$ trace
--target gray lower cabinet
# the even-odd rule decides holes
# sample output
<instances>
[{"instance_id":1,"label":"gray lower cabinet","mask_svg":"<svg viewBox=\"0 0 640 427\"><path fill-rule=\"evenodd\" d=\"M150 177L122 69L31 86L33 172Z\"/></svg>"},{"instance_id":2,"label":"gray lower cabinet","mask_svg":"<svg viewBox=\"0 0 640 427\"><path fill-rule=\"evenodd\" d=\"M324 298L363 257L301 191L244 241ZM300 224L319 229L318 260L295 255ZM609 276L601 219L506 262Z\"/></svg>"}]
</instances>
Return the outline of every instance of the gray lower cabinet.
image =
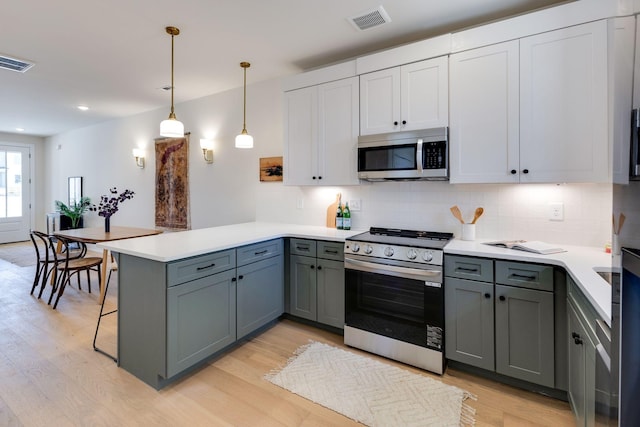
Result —
<instances>
[{"instance_id":1,"label":"gray lower cabinet","mask_svg":"<svg viewBox=\"0 0 640 427\"><path fill-rule=\"evenodd\" d=\"M166 376L170 377L182 371L231 344L236 340L236 293L235 270L227 271L168 288L167 293L167 369Z\"/></svg>"},{"instance_id":2,"label":"gray lower cabinet","mask_svg":"<svg viewBox=\"0 0 640 427\"><path fill-rule=\"evenodd\" d=\"M445 357L460 362L540 385L551 387L555 385L554 275L552 267L523 263L462 256L450 256L445 257Z\"/></svg>"},{"instance_id":3,"label":"gray lower cabinet","mask_svg":"<svg viewBox=\"0 0 640 427\"><path fill-rule=\"evenodd\" d=\"M598 342L593 325L595 321L595 311L581 294L573 281L569 278L569 293L567 306L568 326L568 348L569 370L568 395L569 402L575 417L577 426L594 426L596 422L596 383L595 379L596 365L596 348Z\"/></svg>"},{"instance_id":4,"label":"gray lower cabinet","mask_svg":"<svg viewBox=\"0 0 640 427\"><path fill-rule=\"evenodd\" d=\"M493 283L487 283L455 278L445 278L445 353L447 358L478 367L493 371L495 367L494 334L494 312Z\"/></svg>"},{"instance_id":5,"label":"gray lower cabinet","mask_svg":"<svg viewBox=\"0 0 640 427\"><path fill-rule=\"evenodd\" d=\"M495 318L496 372L515 378L550 387L554 387L555 381L554 358L554 314L553 293L496 284L495 289Z\"/></svg>"},{"instance_id":6,"label":"gray lower cabinet","mask_svg":"<svg viewBox=\"0 0 640 427\"><path fill-rule=\"evenodd\" d=\"M344 307L345 301L343 244L336 242L316 241L305 239L296 239L292 238L289 242L289 260L288 291L289 297L288 312L295 316L340 328L344 328Z\"/></svg>"},{"instance_id":7,"label":"gray lower cabinet","mask_svg":"<svg viewBox=\"0 0 640 427\"><path fill-rule=\"evenodd\" d=\"M237 338L239 339L256 330L279 317L284 311L284 299L283 254L242 266L237 268Z\"/></svg>"}]
</instances>

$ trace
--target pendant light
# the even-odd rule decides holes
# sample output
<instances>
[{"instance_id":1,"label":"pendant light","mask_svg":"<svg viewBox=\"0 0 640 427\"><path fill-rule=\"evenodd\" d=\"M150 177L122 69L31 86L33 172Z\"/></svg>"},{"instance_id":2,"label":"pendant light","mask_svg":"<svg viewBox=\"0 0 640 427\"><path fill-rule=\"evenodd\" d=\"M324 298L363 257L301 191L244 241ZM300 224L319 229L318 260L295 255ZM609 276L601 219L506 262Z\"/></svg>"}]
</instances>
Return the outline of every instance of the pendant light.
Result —
<instances>
[{"instance_id":1,"label":"pendant light","mask_svg":"<svg viewBox=\"0 0 640 427\"><path fill-rule=\"evenodd\" d=\"M244 70L244 99L243 103L244 107L243 112L243 128L240 134L236 136L235 143L235 148L253 148L253 137L248 134L246 127L246 71L249 66L250 68L250 63L246 62L241 62L240 65Z\"/></svg>"},{"instance_id":2,"label":"pendant light","mask_svg":"<svg viewBox=\"0 0 640 427\"><path fill-rule=\"evenodd\" d=\"M171 109L169 117L160 123L160 135L166 137L184 137L184 127L183 123L177 120L174 111L174 36L180 35L180 29L170 26L166 27L166 31L171 37Z\"/></svg>"}]
</instances>

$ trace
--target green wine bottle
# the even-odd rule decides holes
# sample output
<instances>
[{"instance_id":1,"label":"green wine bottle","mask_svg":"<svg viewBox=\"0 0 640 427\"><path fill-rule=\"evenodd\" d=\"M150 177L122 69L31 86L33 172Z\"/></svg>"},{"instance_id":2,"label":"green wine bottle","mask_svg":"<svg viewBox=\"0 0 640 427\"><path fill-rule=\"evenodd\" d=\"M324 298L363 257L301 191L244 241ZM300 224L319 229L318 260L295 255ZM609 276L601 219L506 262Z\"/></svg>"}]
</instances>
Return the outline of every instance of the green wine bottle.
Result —
<instances>
[{"instance_id":1,"label":"green wine bottle","mask_svg":"<svg viewBox=\"0 0 640 427\"><path fill-rule=\"evenodd\" d=\"M346 202L345 207L343 211L343 229L346 230L350 230L351 228L351 216L349 207L348 202Z\"/></svg>"},{"instance_id":2,"label":"green wine bottle","mask_svg":"<svg viewBox=\"0 0 640 427\"><path fill-rule=\"evenodd\" d=\"M341 203L341 199L340 197L339 202L337 207L336 216L336 228L339 229L343 229L343 211Z\"/></svg>"}]
</instances>

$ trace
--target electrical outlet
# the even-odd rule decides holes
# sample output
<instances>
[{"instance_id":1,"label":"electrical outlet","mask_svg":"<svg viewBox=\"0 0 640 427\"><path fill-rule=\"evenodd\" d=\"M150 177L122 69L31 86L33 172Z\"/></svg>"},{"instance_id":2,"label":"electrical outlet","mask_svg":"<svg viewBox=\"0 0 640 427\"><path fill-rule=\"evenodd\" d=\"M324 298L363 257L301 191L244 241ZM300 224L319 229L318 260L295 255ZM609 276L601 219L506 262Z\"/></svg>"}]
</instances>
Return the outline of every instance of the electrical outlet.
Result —
<instances>
[{"instance_id":1,"label":"electrical outlet","mask_svg":"<svg viewBox=\"0 0 640 427\"><path fill-rule=\"evenodd\" d=\"M564 207L562 202L555 202L549 204L550 209L549 212L549 220L554 221L563 221L564 219Z\"/></svg>"},{"instance_id":2,"label":"electrical outlet","mask_svg":"<svg viewBox=\"0 0 640 427\"><path fill-rule=\"evenodd\" d=\"M353 200L349 200L349 207L351 211L360 211L361 209L361 200L359 199L351 199Z\"/></svg>"},{"instance_id":3,"label":"electrical outlet","mask_svg":"<svg viewBox=\"0 0 640 427\"><path fill-rule=\"evenodd\" d=\"M302 198L298 198L297 201L296 205L297 209L303 209L304 207L304 199Z\"/></svg>"}]
</instances>

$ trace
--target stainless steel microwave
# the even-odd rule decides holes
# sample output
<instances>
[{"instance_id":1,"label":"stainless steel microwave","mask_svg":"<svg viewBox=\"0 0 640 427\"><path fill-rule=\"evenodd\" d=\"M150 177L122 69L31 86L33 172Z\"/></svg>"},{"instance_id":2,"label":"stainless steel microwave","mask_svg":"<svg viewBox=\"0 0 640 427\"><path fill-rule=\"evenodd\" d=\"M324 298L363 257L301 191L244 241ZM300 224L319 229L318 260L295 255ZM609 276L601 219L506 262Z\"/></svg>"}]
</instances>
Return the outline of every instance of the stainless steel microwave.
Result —
<instances>
[{"instance_id":1,"label":"stainless steel microwave","mask_svg":"<svg viewBox=\"0 0 640 427\"><path fill-rule=\"evenodd\" d=\"M449 158L448 139L448 127L437 128L371 135L361 136L358 140L358 177L363 180L373 181L394 180L448 180L448 164Z\"/></svg>"}]
</instances>

